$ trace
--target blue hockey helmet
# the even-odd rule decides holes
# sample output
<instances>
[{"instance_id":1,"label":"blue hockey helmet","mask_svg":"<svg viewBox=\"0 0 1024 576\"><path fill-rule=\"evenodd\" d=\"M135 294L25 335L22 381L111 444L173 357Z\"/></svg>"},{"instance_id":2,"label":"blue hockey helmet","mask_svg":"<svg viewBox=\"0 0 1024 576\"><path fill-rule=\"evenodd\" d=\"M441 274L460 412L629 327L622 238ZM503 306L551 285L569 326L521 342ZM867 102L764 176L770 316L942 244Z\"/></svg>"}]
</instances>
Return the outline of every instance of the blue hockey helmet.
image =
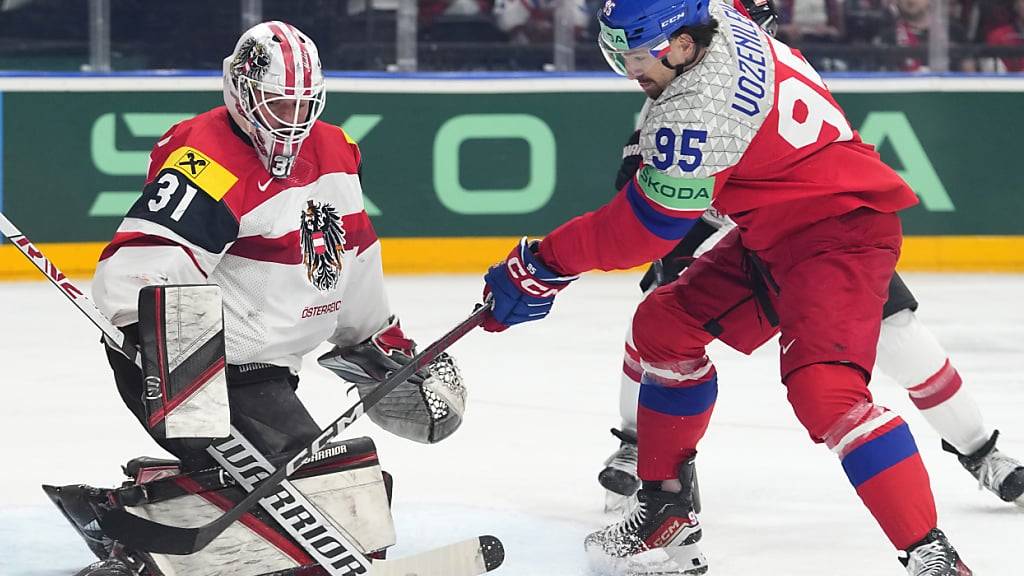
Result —
<instances>
[{"instance_id":1,"label":"blue hockey helmet","mask_svg":"<svg viewBox=\"0 0 1024 576\"><path fill-rule=\"evenodd\" d=\"M668 52L670 36L683 27L705 24L710 21L708 6L709 0L607 0L599 12L600 31L598 42L606 61L615 72L623 76L634 77L641 75L651 64L660 60Z\"/></svg>"}]
</instances>

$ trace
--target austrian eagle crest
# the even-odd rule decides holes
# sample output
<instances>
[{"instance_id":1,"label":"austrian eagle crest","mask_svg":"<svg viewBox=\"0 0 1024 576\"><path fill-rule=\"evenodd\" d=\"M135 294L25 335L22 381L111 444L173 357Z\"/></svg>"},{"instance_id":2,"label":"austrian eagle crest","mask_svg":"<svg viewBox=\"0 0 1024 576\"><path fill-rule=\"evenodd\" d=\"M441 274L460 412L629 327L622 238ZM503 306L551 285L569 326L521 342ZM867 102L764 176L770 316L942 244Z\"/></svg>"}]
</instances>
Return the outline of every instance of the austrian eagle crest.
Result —
<instances>
[{"instance_id":1,"label":"austrian eagle crest","mask_svg":"<svg viewBox=\"0 0 1024 576\"><path fill-rule=\"evenodd\" d=\"M314 287L324 292L336 289L342 268L342 254L345 241L345 232L336 208L328 203L319 204L309 199L306 208L302 213L302 218L300 230L303 261L307 270L307 278Z\"/></svg>"},{"instance_id":2,"label":"austrian eagle crest","mask_svg":"<svg viewBox=\"0 0 1024 576\"><path fill-rule=\"evenodd\" d=\"M232 78L243 76L253 80L262 80L271 64L271 58L267 47L255 38L251 37L243 42L232 61L230 67Z\"/></svg>"}]
</instances>

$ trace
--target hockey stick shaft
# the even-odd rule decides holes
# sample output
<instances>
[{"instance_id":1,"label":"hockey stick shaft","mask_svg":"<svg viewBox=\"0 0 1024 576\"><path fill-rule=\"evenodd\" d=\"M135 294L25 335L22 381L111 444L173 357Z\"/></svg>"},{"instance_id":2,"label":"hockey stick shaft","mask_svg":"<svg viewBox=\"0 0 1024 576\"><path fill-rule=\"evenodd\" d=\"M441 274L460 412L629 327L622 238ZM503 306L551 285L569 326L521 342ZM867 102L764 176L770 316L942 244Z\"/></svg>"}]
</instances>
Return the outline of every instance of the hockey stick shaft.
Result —
<instances>
[{"instance_id":1,"label":"hockey stick shaft","mask_svg":"<svg viewBox=\"0 0 1024 576\"><path fill-rule=\"evenodd\" d=\"M134 515L121 508L112 509L101 519L101 525L126 545L144 550L174 554L190 554L202 549L261 500L275 493L279 485L299 467L307 457L320 451L328 442L346 429L351 423L385 396L461 338L482 323L492 304L489 300L447 333L412 358L410 362L395 372L369 394L360 400L324 429L310 445L289 455L287 463L262 480L245 498L221 516L202 526L190 528L164 525Z\"/></svg>"},{"instance_id":2,"label":"hockey stick shaft","mask_svg":"<svg viewBox=\"0 0 1024 576\"><path fill-rule=\"evenodd\" d=\"M482 323L485 313L490 307L489 301L458 326L417 355L405 366L387 379L370 394L360 400L322 432L312 445L293 454L286 465L270 474L241 502L219 518L200 528L184 528L167 526L135 516L122 509L114 509L107 512L101 520L102 527L122 542L148 551L172 554L191 554L201 549L263 498L270 495L311 455L319 451L363 413L415 372L428 364L458 339ZM141 366L141 355L135 346L127 340L124 333L110 322L94 303L30 242L31 241L0 211L0 232L18 248L54 286L60 288L73 304L97 326L105 336L136 364ZM365 563L355 559L355 573L359 573ZM208 451L218 460L215 448L211 446ZM236 478L241 484L248 484L242 479ZM357 554L357 550L349 546L352 553Z\"/></svg>"},{"instance_id":3,"label":"hockey stick shaft","mask_svg":"<svg viewBox=\"0 0 1024 576\"><path fill-rule=\"evenodd\" d=\"M32 243L4 214L0 211L0 232L25 255L28 260L84 314L102 331L105 336L130 358L137 361L138 354L134 347L126 344L125 334L110 322L89 297L73 283L48 259Z\"/></svg>"}]
</instances>

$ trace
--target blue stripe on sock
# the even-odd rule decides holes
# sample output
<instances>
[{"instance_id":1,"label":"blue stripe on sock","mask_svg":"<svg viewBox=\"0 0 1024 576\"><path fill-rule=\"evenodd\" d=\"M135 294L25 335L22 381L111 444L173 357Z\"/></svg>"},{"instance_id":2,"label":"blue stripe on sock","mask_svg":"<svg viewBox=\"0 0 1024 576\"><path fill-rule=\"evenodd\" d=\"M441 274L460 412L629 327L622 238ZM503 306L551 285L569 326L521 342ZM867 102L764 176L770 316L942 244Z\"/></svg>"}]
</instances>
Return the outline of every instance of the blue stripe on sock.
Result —
<instances>
[{"instance_id":1,"label":"blue stripe on sock","mask_svg":"<svg viewBox=\"0 0 1024 576\"><path fill-rule=\"evenodd\" d=\"M716 402L718 390L717 374L708 380L695 386L680 388L668 387L647 383L645 377L640 388L639 399L639 404L649 409L665 414L675 416L693 416L707 411Z\"/></svg>"},{"instance_id":2,"label":"blue stripe on sock","mask_svg":"<svg viewBox=\"0 0 1024 576\"><path fill-rule=\"evenodd\" d=\"M683 237L692 227L696 221L697 217L689 218L669 216L658 211L648 203L642 192L638 189L634 181L630 181L626 187L626 196L634 214L647 230L660 238L668 240L677 240Z\"/></svg>"},{"instance_id":3,"label":"blue stripe on sock","mask_svg":"<svg viewBox=\"0 0 1024 576\"><path fill-rule=\"evenodd\" d=\"M905 423L862 445L851 452L842 460L843 467L852 485L858 487L865 482L918 452L917 447L908 425Z\"/></svg>"}]
</instances>

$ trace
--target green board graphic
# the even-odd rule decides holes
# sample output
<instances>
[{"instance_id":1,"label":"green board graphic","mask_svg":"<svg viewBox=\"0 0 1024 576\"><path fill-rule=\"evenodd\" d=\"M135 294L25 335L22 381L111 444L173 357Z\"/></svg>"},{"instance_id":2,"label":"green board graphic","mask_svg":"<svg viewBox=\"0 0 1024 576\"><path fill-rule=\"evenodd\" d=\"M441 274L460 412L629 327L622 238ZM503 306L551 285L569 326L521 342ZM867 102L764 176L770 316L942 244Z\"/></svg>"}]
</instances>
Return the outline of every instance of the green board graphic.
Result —
<instances>
[{"instance_id":1,"label":"green board graphic","mask_svg":"<svg viewBox=\"0 0 1024 576\"><path fill-rule=\"evenodd\" d=\"M378 234L395 237L542 235L571 216L595 209L611 198L622 148L644 98L639 93L543 93L539 94L330 94L323 120L343 126L360 143L364 158L363 184ZM39 242L106 241L142 186L151 146L170 125L222 103L218 92L9 92L3 94L3 168L4 210ZM1024 132L1024 115L1018 114L1020 95L1009 93L850 93L836 96L853 125L918 192L923 204L904 213L907 234L946 235L1024 235L1022 180L1016 171L1015 136Z\"/></svg>"}]
</instances>

